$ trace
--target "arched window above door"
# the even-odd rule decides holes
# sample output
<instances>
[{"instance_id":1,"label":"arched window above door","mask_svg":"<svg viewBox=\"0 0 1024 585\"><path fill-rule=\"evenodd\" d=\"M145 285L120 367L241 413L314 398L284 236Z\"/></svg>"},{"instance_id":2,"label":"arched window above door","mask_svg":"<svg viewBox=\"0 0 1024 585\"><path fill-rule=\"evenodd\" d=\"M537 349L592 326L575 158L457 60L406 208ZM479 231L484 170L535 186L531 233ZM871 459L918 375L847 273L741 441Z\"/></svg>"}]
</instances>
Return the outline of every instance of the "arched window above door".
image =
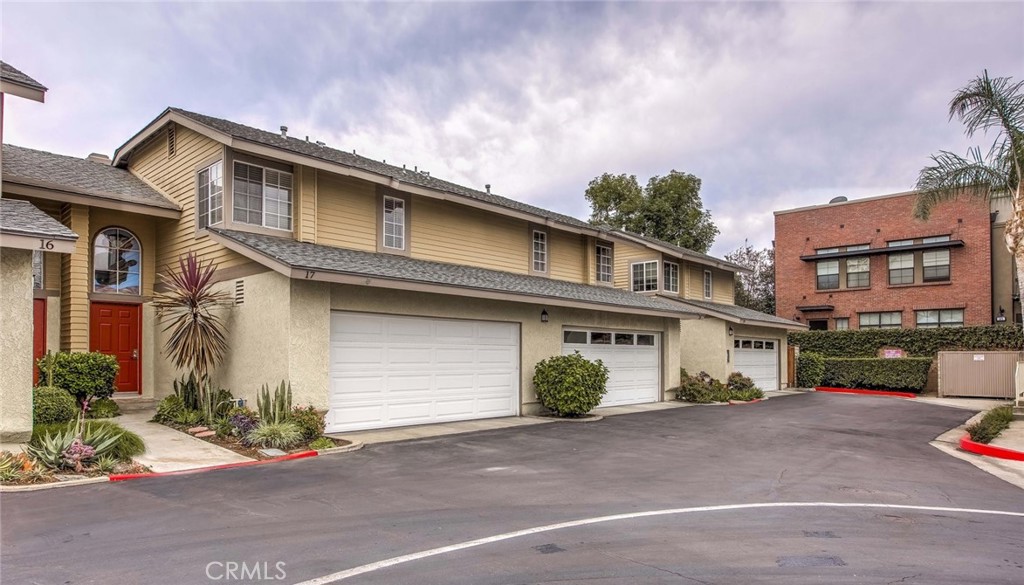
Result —
<instances>
[{"instance_id":1,"label":"arched window above door","mask_svg":"<svg viewBox=\"0 0 1024 585\"><path fill-rule=\"evenodd\" d=\"M136 295L141 295L141 270L142 266L141 247L138 238L128 230L112 227L103 230L96 235L93 245L93 292Z\"/></svg>"}]
</instances>

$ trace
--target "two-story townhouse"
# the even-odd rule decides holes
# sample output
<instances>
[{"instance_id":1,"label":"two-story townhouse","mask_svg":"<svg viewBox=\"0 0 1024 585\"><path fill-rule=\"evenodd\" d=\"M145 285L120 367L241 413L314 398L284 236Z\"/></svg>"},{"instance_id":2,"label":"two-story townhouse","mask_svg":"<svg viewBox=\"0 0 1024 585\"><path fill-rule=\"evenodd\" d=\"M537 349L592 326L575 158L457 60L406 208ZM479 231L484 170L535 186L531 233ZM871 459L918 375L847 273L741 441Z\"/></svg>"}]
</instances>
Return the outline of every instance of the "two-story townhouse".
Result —
<instances>
[{"instance_id":1,"label":"two-story townhouse","mask_svg":"<svg viewBox=\"0 0 1024 585\"><path fill-rule=\"evenodd\" d=\"M806 322L812 330L885 328L954 327L990 324L1006 320L1005 311L1014 305L993 305L993 228L989 205L981 199L963 199L936 205L928 221L916 219L913 214L917 193L909 192L849 201L841 197L827 204L775 212L777 315Z\"/></svg>"},{"instance_id":2,"label":"two-story townhouse","mask_svg":"<svg viewBox=\"0 0 1024 585\"><path fill-rule=\"evenodd\" d=\"M531 384L534 365L548 356L575 351L604 361L610 370L609 389L602 406L663 401L678 383L680 367L698 367L683 360L705 346L702 329L688 333L684 323L744 323L732 303L734 265L625 233L601 229L571 217L437 179L424 172L397 167L311 142L171 107L117 150L107 171L137 181L152 193L135 190L132 203L156 193L164 204L159 217L98 217L86 202L61 201L60 215L70 227L90 236L67 264L81 260L76 275L62 270L60 312L83 316L59 321L62 349L90 349L100 327L121 332L104 351L126 356L138 373L135 382L118 377L119 389L157 398L166 394L178 373L159 353L165 338L150 303L158 271L172 270L181 254L191 250L217 265L218 284L234 301L225 311L231 353L215 373L218 383L251 401L260 385L286 379L292 383L295 401L327 409L329 432L532 413L540 410ZM733 347L725 347L733 328L721 326L721 351L715 361L724 373ZM686 303L691 291L709 291L708 308ZM774 330L773 353L778 373L781 328ZM127 311L100 315L94 307L106 303ZM704 269L716 276L705 282Z\"/></svg>"}]
</instances>

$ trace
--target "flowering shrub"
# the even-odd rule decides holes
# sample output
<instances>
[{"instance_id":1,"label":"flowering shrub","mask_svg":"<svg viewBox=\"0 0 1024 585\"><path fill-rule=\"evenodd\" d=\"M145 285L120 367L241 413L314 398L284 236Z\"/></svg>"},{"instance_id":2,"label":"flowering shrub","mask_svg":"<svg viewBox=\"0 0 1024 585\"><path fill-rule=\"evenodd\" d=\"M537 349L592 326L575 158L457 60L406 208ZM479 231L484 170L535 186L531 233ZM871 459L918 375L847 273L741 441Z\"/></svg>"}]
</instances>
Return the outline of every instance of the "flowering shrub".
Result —
<instances>
[{"instance_id":1,"label":"flowering shrub","mask_svg":"<svg viewBox=\"0 0 1024 585\"><path fill-rule=\"evenodd\" d=\"M239 408L230 410L228 420L232 430L232 434L240 437L244 437L259 425L259 418L254 411L244 408Z\"/></svg>"},{"instance_id":2,"label":"flowering shrub","mask_svg":"<svg viewBox=\"0 0 1024 585\"><path fill-rule=\"evenodd\" d=\"M82 463L95 457L95 449L92 447L83 443L80 438L75 438L67 448L61 454L64 465L73 469L77 472L82 472L83 468Z\"/></svg>"}]
</instances>

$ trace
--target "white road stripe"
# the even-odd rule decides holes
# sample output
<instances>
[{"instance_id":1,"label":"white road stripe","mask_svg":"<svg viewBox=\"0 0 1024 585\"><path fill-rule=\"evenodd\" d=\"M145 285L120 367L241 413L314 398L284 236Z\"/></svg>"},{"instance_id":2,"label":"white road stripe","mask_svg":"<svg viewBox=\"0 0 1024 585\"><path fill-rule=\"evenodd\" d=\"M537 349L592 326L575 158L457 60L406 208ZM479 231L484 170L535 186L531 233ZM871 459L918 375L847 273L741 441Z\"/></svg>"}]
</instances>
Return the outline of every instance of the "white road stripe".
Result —
<instances>
[{"instance_id":1,"label":"white road stripe","mask_svg":"<svg viewBox=\"0 0 1024 585\"><path fill-rule=\"evenodd\" d=\"M1007 511L945 507L859 503L801 502L776 502L770 503L739 504L668 509L611 515L577 520L541 526L505 533L382 560L298 583L294 585L324 585L344 580L355 576L422 559L529 535L594 524L639 518L680 514L766 508L865 508L993 515L1024 518L1024 513Z\"/></svg>"}]
</instances>

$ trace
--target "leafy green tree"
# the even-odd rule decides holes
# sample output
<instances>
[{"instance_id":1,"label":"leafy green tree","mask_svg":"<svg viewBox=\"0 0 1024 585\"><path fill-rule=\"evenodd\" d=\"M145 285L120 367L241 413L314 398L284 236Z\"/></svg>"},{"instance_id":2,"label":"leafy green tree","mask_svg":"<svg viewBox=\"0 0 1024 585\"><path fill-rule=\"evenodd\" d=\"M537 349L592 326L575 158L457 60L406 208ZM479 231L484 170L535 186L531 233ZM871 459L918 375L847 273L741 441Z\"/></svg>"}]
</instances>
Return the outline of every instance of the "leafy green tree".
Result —
<instances>
[{"instance_id":1,"label":"leafy green tree","mask_svg":"<svg viewBox=\"0 0 1024 585\"><path fill-rule=\"evenodd\" d=\"M775 315L775 261L773 248L756 249L745 240L744 245L725 256L726 260L740 265L752 270L754 274L739 274L735 279L735 301L738 305L768 314Z\"/></svg>"},{"instance_id":2,"label":"leafy green tree","mask_svg":"<svg viewBox=\"0 0 1024 585\"><path fill-rule=\"evenodd\" d=\"M1005 243L1015 260L1019 281L1024 282L1024 198L1020 182L1024 159L1024 82L1015 82L1009 77L990 77L987 71L956 92L949 105L949 120L957 119L963 123L966 135L972 138L976 132L995 136L987 154L983 155L979 147L972 148L965 157L946 151L931 156L933 164L921 169L916 185L919 194L915 214L918 218L927 219L932 208L938 203L962 197L987 199L1000 196L1008 196L1013 211L1005 226ZM1024 394L1018 387L1017 405L1022 406Z\"/></svg>"},{"instance_id":3,"label":"leafy green tree","mask_svg":"<svg viewBox=\"0 0 1024 585\"><path fill-rule=\"evenodd\" d=\"M591 205L591 223L629 231L668 242L703 253L710 248L719 231L712 221L710 212L704 209L700 194L701 180L692 174L672 170L668 175L651 177L642 189L635 175L614 175L606 173L592 180L584 194Z\"/></svg>"}]
</instances>

